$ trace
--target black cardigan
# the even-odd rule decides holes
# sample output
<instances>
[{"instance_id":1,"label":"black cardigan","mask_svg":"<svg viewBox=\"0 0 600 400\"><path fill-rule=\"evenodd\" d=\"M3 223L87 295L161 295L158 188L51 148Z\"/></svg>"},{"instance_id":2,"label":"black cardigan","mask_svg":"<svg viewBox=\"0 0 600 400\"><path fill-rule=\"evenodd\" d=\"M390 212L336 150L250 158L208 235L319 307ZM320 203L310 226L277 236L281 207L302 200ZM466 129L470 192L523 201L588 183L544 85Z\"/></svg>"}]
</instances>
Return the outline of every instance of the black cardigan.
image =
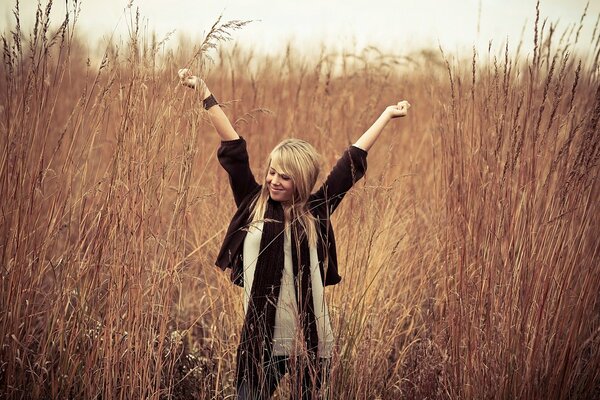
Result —
<instances>
[{"instance_id":1,"label":"black cardigan","mask_svg":"<svg viewBox=\"0 0 600 400\"><path fill-rule=\"evenodd\" d=\"M236 205L238 208L231 221L228 228L215 264L222 269L231 268L231 281L238 286L243 286L243 243L246 235L251 213L250 207L253 199L259 194L262 186L257 183L250 169L246 143L243 138L229 141L223 141L217 153L218 160L228 174ZM359 179L363 177L367 167L367 152L355 146L350 146L342 155L319 190L311 195L307 204L310 211L316 219L319 227L317 249L321 276L324 286L338 284L341 280L338 270L335 239L330 217L346 193Z\"/></svg>"}]
</instances>

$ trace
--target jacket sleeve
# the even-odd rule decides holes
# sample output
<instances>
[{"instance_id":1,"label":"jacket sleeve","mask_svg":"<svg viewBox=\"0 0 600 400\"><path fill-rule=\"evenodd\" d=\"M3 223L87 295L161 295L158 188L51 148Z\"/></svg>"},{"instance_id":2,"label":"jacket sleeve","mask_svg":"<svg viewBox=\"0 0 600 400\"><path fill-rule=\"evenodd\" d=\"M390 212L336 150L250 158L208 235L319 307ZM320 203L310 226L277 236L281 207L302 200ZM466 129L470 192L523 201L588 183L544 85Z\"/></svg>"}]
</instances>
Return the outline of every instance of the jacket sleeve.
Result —
<instances>
[{"instance_id":1,"label":"jacket sleeve","mask_svg":"<svg viewBox=\"0 0 600 400\"><path fill-rule=\"evenodd\" d=\"M249 195L254 192L259 185L256 181L249 165L249 158L246 146L246 141L241 138L229 141L222 141L217 153L218 160L229 176L230 185L232 189L236 206L239 207L243 200Z\"/></svg>"},{"instance_id":2,"label":"jacket sleeve","mask_svg":"<svg viewBox=\"0 0 600 400\"><path fill-rule=\"evenodd\" d=\"M354 184L364 176L367 166L367 151L354 146L350 146L342 155L333 168L322 186L315 194L311 196L310 209L321 209L327 215L331 215L335 210L347 192L351 189Z\"/></svg>"}]
</instances>

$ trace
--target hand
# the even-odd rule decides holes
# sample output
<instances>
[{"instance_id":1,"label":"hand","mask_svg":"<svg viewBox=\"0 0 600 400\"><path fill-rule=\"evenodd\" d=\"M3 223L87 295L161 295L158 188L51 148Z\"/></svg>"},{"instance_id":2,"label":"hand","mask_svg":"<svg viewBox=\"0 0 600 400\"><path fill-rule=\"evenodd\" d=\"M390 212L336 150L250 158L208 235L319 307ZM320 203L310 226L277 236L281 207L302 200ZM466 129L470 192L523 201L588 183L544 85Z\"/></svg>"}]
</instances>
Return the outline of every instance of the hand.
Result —
<instances>
[{"instance_id":1,"label":"hand","mask_svg":"<svg viewBox=\"0 0 600 400\"><path fill-rule=\"evenodd\" d=\"M405 100L402 101L398 102L397 105L389 106L387 107L385 111L389 116L391 118L395 118L407 116L408 110L411 106L409 102Z\"/></svg>"},{"instance_id":2,"label":"hand","mask_svg":"<svg viewBox=\"0 0 600 400\"><path fill-rule=\"evenodd\" d=\"M180 84L187 87L197 90L201 91L202 97L204 99L210 96L210 92L206 84L202 79L198 77L193 75L189 69L179 69L178 73L180 80Z\"/></svg>"}]
</instances>

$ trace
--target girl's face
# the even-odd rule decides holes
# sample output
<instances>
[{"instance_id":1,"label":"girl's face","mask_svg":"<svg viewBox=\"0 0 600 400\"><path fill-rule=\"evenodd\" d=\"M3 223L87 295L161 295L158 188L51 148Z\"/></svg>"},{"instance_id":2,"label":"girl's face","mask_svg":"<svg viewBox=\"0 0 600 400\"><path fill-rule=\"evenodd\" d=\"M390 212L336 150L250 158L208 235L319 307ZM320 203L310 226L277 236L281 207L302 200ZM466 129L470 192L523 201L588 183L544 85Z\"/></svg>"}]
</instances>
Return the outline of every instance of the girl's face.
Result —
<instances>
[{"instance_id":1,"label":"girl's face","mask_svg":"<svg viewBox=\"0 0 600 400\"><path fill-rule=\"evenodd\" d=\"M283 202L288 202L292 200L294 189L294 184L290 176L282 172L280 168L276 165L271 165L268 170L266 178L266 184L269 190L270 196L274 201Z\"/></svg>"}]
</instances>

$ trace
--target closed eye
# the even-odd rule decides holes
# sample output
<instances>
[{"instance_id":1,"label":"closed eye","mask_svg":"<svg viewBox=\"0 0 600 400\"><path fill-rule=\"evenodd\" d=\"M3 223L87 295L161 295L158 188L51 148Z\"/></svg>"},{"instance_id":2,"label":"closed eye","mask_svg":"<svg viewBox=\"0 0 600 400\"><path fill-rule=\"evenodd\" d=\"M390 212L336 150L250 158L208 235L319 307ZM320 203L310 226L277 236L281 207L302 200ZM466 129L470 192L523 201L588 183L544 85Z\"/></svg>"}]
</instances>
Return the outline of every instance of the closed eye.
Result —
<instances>
[{"instance_id":1,"label":"closed eye","mask_svg":"<svg viewBox=\"0 0 600 400\"><path fill-rule=\"evenodd\" d=\"M279 173L275 170L271 169L269 169L268 173L270 176L274 176L274 175L278 174L282 180L287 181L291 179L290 175Z\"/></svg>"}]
</instances>

